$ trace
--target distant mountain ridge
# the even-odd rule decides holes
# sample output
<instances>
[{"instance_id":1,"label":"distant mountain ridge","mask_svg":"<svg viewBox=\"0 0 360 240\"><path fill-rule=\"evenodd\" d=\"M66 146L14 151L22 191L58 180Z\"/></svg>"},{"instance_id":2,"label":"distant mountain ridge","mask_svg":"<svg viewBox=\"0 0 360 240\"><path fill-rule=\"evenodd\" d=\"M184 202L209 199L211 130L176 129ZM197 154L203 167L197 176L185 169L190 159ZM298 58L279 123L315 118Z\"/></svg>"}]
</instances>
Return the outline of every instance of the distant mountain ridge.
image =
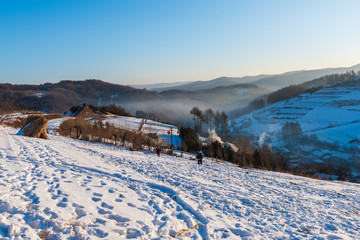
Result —
<instances>
[{"instance_id":1,"label":"distant mountain ridge","mask_svg":"<svg viewBox=\"0 0 360 240\"><path fill-rule=\"evenodd\" d=\"M164 89L173 87L185 84L191 83L192 81L185 81L183 82L165 83L146 84L128 85L131 87L139 89L145 89L153 91L156 91L156 89Z\"/></svg>"},{"instance_id":2,"label":"distant mountain ridge","mask_svg":"<svg viewBox=\"0 0 360 240\"><path fill-rule=\"evenodd\" d=\"M120 105L133 114L138 110L155 113L157 113L163 121L191 125L191 119L188 114L193 106L197 106L202 109L211 108L216 111L216 110L228 112L245 107L249 102L258 97L272 92L274 88L278 89L283 85L289 85L296 82L302 83L324 75L339 71L339 73L348 71L349 69L360 70L360 64L349 68L326 69L318 70L289 72L279 75L263 75L238 78L223 77L208 81L199 81L161 89L157 91L153 91L115 84L93 79L81 81L77 81L65 80L58 83L48 83L37 85L22 85L0 84L0 111L29 109L50 112L63 112L68 111L70 107L86 103L96 106L114 104ZM272 82L274 86L267 86Z\"/></svg>"},{"instance_id":3,"label":"distant mountain ridge","mask_svg":"<svg viewBox=\"0 0 360 240\"><path fill-rule=\"evenodd\" d=\"M177 89L180 90L187 90L194 91L208 89L220 86L228 86L238 84L247 83L251 83L255 84L260 88L265 88L271 91L290 85L294 85L309 81L322 76L327 75L338 73L344 73L348 71L354 70L356 72L360 70L360 64L349 67L329 68L310 70L303 70L286 72L282 74L270 75L263 74L255 76L235 77L220 77L212 80L204 81L200 81L188 82L184 84L181 82L173 83L169 86L161 87L162 85L157 84L149 85L144 85L147 89L158 92ZM137 87L135 84L133 87Z\"/></svg>"},{"instance_id":4,"label":"distant mountain ridge","mask_svg":"<svg viewBox=\"0 0 360 240\"><path fill-rule=\"evenodd\" d=\"M151 90L159 92L164 91L177 89L178 90L189 90L193 91L204 90L222 86L227 86L240 84L251 83L257 80L261 79L268 75L260 75L258 76L250 76L235 78L237 77L220 77L212 80L206 81L198 81L187 83L182 85L178 85L169 87L161 88L151 88Z\"/></svg>"},{"instance_id":5,"label":"distant mountain ridge","mask_svg":"<svg viewBox=\"0 0 360 240\"><path fill-rule=\"evenodd\" d=\"M344 73L352 70L356 72L360 70L360 64L349 67L334 68L330 68L311 70L306 70L289 72L282 74L268 77L252 82L262 88L266 88L275 90L286 86L299 84L327 75L339 73Z\"/></svg>"}]
</instances>

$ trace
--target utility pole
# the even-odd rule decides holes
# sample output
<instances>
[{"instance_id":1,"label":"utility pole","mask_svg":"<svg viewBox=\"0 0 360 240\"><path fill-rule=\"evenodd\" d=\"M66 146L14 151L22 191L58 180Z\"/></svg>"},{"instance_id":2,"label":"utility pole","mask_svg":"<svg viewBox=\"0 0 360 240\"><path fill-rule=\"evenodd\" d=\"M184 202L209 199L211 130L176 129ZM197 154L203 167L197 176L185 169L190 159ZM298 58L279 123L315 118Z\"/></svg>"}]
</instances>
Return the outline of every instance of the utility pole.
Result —
<instances>
[{"instance_id":1,"label":"utility pole","mask_svg":"<svg viewBox=\"0 0 360 240\"><path fill-rule=\"evenodd\" d=\"M166 132L169 133L167 134L171 136L171 142L170 149L173 150L173 142L172 144L173 140L172 142L173 136L173 127L170 127L170 131Z\"/></svg>"},{"instance_id":2,"label":"utility pole","mask_svg":"<svg viewBox=\"0 0 360 240\"><path fill-rule=\"evenodd\" d=\"M173 136L173 129L171 126L171 150L173 150L173 140L172 142Z\"/></svg>"}]
</instances>

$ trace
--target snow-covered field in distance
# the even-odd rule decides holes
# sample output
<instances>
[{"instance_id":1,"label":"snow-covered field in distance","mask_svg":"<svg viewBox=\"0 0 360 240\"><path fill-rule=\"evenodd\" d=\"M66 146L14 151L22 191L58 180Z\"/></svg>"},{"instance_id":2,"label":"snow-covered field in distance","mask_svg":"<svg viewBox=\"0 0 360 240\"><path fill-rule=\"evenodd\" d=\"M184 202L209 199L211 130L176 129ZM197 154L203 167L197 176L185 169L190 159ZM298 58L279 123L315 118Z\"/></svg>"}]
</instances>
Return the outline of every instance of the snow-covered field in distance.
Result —
<instances>
[{"instance_id":1,"label":"snow-covered field in distance","mask_svg":"<svg viewBox=\"0 0 360 240\"><path fill-rule=\"evenodd\" d=\"M146 120L145 124L144 122L141 132L145 134L152 133L156 133L158 137L162 139L167 144L171 145L171 134L167 133L172 131L172 144L176 147L181 147L181 139L179 135L179 129L175 126L168 124L163 123L150 120ZM141 118L129 117L113 115L105 116L104 122L107 122L117 127L135 131L137 131L143 119Z\"/></svg>"},{"instance_id":2,"label":"snow-covered field in distance","mask_svg":"<svg viewBox=\"0 0 360 240\"><path fill-rule=\"evenodd\" d=\"M146 120L142 127L141 132L145 134L154 133L161 139L163 140L164 144L169 145L172 143L175 148L181 147L181 139L179 135L179 130L176 126L150 120ZM102 121L105 123L107 122L117 127L133 131L138 131L143 119L141 118L122 116L114 115L108 114L110 115L103 115ZM47 128L47 132L55 134L62 122L72 117L68 115L61 118L53 119L48 122ZM5 123L8 121L13 121L18 118L26 118L32 114L12 113L10 114L0 115L2 117L5 119ZM96 121L96 117L92 120ZM170 135L172 130L172 136Z\"/></svg>"},{"instance_id":3,"label":"snow-covered field in distance","mask_svg":"<svg viewBox=\"0 0 360 240\"><path fill-rule=\"evenodd\" d=\"M186 154L182 157L163 155L159 158L152 152L132 152L116 146L81 141L49 134L50 140L37 139L16 135L18 129L0 127L0 239L91 239L172 239L171 235L179 239L359 239L360 213L360 185L351 183L323 181L279 173L242 169L229 163L215 162L205 158L203 165L199 166Z\"/></svg>"},{"instance_id":4,"label":"snow-covered field in distance","mask_svg":"<svg viewBox=\"0 0 360 240\"><path fill-rule=\"evenodd\" d=\"M264 136L266 137L267 144L275 146L281 149L285 148L281 134L281 128L288 122L299 123L304 135L314 135L321 141L339 145L341 147L359 149L360 123L360 78L347 80L335 84L329 85L318 91L312 94L306 94L270 105L234 120L231 128L234 132L241 131L247 132L257 137ZM324 148L318 148L315 146L311 151L306 153L307 157L316 158L337 157L345 159L349 159L353 156L354 151L350 149L339 149L334 151ZM301 148L303 148L302 144L298 144ZM311 145L311 141L306 143Z\"/></svg>"}]
</instances>

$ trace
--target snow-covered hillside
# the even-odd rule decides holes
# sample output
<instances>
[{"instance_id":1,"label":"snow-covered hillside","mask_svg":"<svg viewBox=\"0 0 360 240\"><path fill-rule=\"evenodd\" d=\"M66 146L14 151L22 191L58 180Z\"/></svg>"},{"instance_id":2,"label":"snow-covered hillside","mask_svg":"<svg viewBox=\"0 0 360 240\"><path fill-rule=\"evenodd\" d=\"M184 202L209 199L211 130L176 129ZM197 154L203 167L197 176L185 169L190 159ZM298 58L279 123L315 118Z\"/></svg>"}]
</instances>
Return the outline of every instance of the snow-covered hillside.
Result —
<instances>
[{"instance_id":1,"label":"snow-covered hillside","mask_svg":"<svg viewBox=\"0 0 360 240\"><path fill-rule=\"evenodd\" d=\"M154 121L150 120L145 121L141 118L127 117L123 116L109 115L105 117L104 122L107 122L118 127L136 131L138 131L140 126L142 125L141 132L145 134L152 133L156 133L158 137L164 140L167 144L171 144L171 128L172 130L172 144L176 147L181 147L181 137L180 139L178 128L175 126Z\"/></svg>"},{"instance_id":2,"label":"snow-covered hillside","mask_svg":"<svg viewBox=\"0 0 360 240\"><path fill-rule=\"evenodd\" d=\"M128 117L124 116L112 115L103 115L101 119L105 123L109 123L117 127L133 131L139 131L141 125L141 132L144 134L155 133L166 145L170 145L172 143L175 148L181 147L181 139L179 135L179 130L176 126L150 120L145 120L142 118ZM50 120L47 126L47 131L50 133L56 133L63 121L72 118L69 114L61 118L58 118ZM33 114L12 113L8 114L0 115L0 118L4 118L4 123L11 122L19 118L26 118ZM98 116L92 119L96 120Z\"/></svg>"},{"instance_id":3,"label":"snow-covered hillside","mask_svg":"<svg viewBox=\"0 0 360 240\"><path fill-rule=\"evenodd\" d=\"M235 120L232 129L234 133L241 131L259 137L259 140L265 138L268 144L277 146L282 148L283 144L280 133L282 127L288 122L299 123L304 135L314 135L319 140L323 142L335 143L347 147L359 148L360 128L360 80L358 79L344 81L330 85L312 94L304 94L294 98L271 105L239 118ZM338 152L328 153L329 149L321 149L311 148L308 153L314 157L320 157L329 154L346 159L350 159L354 153L353 150L340 149Z\"/></svg>"},{"instance_id":4,"label":"snow-covered hillside","mask_svg":"<svg viewBox=\"0 0 360 240\"><path fill-rule=\"evenodd\" d=\"M187 155L180 157L163 155L159 158L152 152L133 152L115 146L75 140L50 134L50 140L37 139L16 135L18 129L0 128L0 239L170 239L174 236L179 239L359 239L360 213L360 185L344 182L336 182L322 181L278 173L243 169L229 163L215 162L205 158L204 165L199 166Z\"/></svg>"}]
</instances>

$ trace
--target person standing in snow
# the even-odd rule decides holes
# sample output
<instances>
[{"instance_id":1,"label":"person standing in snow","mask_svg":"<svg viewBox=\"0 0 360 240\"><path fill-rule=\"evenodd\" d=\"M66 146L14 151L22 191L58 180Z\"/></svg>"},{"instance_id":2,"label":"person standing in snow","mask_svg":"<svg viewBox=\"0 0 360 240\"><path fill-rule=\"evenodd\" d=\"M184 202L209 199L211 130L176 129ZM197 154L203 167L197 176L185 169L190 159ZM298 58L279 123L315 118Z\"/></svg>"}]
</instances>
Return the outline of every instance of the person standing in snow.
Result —
<instances>
[{"instance_id":1,"label":"person standing in snow","mask_svg":"<svg viewBox=\"0 0 360 240\"><path fill-rule=\"evenodd\" d=\"M157 156L160 157L160 154L161 150L159 146L157 146L156 149Z\"/></svg>"},{"instance_id":2,"label":"person standing in snow","mask_svg":"<svg viewBox=\"0 0 360 240\"><path fill-rule=\"evenodd\" d=\"M197 161L198 159L198 164L202 164L202 160L204 156L204 155L200 149L196 155Z\"/></svg>"}]
</instances>

